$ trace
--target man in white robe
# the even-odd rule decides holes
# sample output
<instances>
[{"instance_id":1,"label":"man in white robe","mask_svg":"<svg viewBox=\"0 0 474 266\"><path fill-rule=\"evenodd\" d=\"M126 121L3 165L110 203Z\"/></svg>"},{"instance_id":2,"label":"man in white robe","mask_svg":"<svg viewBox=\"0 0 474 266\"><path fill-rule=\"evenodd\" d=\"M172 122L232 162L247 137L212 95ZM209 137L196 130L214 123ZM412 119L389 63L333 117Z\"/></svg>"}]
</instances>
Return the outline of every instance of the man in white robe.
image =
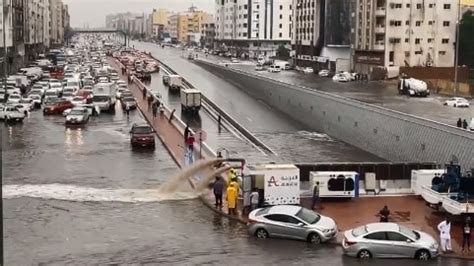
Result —
<instances>
[{"instance_id":1,"label":"man in white robe","mask_svg":"<svg viewBox=\"0 0 474 266\"><path fill-rule=\"evenodd\" d=\"M451 228L451 223L447 217L445 220L438 225L438 229L440 233L440 236L441 248L443 252L450 252L452 251L451 242L451 238L450 234Z\"/></svg>"}]
</instances>

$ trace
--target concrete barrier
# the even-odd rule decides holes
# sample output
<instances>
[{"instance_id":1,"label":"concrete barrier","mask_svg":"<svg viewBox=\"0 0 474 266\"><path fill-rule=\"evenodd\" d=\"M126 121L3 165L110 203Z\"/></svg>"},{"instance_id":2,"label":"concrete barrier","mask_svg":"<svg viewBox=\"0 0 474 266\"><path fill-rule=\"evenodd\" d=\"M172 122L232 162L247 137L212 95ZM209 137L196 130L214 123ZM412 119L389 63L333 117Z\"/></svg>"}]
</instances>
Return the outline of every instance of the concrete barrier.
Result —
<instances>
[{"instance_id":1,"label":"concrete barrier","mask_svg":"<svg viewBox=\"0 0 474 266\"><path fill-rule=\"evenodd\" d=\"M313 129L319 131L388 160L393 161L425 162L431 161L443 164L451 160L454 155L464 169L474 168L474 133L434 121L396 111L321 91L292 84L285 83L265 77L195 59L195 63L215 74L235 84L254 97L264 100L267 104L299 121Z\"/></svg>"}]
</instances>

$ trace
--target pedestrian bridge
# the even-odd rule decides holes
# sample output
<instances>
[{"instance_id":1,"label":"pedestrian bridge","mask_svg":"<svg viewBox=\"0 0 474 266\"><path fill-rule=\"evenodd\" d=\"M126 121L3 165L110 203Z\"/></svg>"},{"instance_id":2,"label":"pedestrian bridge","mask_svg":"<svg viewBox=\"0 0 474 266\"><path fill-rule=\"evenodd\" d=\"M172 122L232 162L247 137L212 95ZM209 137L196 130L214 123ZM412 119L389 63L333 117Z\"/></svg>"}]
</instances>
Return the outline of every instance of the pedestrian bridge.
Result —
<instances>
[{"instance_id":1,"label":"pedestrian bridge","mask_svg":"<svg viewBox=\"0 0 474 266\"><path fill-rule=\"evenodd\" d=\"M77 33L125 33L122 31L117 29L111 28L76 28L73 30Z\"/></svg>"}]
</instances>

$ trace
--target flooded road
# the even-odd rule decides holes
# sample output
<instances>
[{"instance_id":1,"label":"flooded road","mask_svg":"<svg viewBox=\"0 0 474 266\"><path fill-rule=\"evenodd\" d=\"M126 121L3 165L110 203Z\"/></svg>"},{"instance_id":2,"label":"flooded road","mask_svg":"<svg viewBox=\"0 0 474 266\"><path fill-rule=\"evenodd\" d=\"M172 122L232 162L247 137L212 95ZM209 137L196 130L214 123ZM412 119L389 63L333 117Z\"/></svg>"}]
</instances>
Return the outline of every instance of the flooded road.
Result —
<instances>
[{"instance_id":1,"label":"flooded road","mask_svg":"<svg viewBox=\"0 0 474 266\"><path fill-rule=\"evenodd\" d=\"M378 264L374 262L362 262L342 256L340 248L329 245L314 247L302 242L279 240L259 240L247 236L245 227L215 214L201 203L185 182L176 193L160 194L158 188L177 173L178 169L158 139L156 150L152 152L130 150L128 131L133 123L144 122L136 110L128 121L117 106L115 115L104 114L91 120L84 129L63 127L64 118L56 116L45 117L37 110L21 125L6 126L0 123L2 147L4 215L5 238L4 243L5 265L101 265L105 264L194 265L206 264L251 265L359 265ZM422 265L463 265L464 262L441 259ZM383 261L387 265L400 265L401 261ZM418 263L408 260L411 266Z\"/></svg>"},{"instance_id":2,"label":"flooded road","mask_svg":"<svg viewBox=\"0 0 474 266\"><path fill-rule=\"evenodd\" d=\"M258 161L269 161L289 163L304 162L370 161L382 161L382 159L376 156L320 133L312 131L305 126L267 105L263 101L253 98L231 83L218 77L183 58L180 50L169 48L163 49L153 43L134 42L135 48L152 53L152 55L166 64L201 91L210 99L244 126L279 155L263 157L259 154L253 152L253 148L237 143L231 143L224 137L222 142L217 131L217 125L206 119L202 119L202 125L210 134L209 142L213 148L224 147L230 150L233 155L248 158L251 163ZM153 78L149 87L162 93L165 99L171 107L180 110L179 95L168 95L168 91L161 83L161 77ZM202 109L201 117L205 116Z\"/></svg>"}]
</instances>

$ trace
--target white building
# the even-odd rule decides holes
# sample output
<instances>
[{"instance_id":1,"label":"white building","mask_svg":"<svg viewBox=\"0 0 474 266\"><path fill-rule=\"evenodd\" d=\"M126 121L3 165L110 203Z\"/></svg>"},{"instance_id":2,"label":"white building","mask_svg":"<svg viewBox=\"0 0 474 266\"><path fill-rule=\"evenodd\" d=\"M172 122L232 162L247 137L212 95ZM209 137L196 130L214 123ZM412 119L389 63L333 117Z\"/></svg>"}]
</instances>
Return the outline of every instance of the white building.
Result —
<instances>
[{"instance_id":1,"label":"white building","mask_svg":"<svg viewBox=\"0 0 474 266\"><path fill-rule=\"evenodd\" d=\"M32 0L27 2L26 11L28 16L25 22L26 27L25 32L25 44L30 45L30 47L35 46L42 45L49 46L49 19L50 14L49 5L49 0Z\"/></svg>"},{"instance_id":2,"label":"white building","mask_svg":"<svg viewBox=\"0 0 474 266\"><path fill-rule=\"evenodd\" d=\"M50 28L50 33L51 45L59 45L63 43L64 35L63 12L63 4L62 0L49 0L50 16L51 27Z\"/></svg>"},{"instance_id":3,"label":"white building","mask_svg":"<svg viewBox=\"0 0 474 266\"><path fill-rule=\"evenodd\" d=\"M3 6L4 2L5 1L7 5L9 5L8 13L6 15L6 20L5 18L6 24L5 23L6 38L5 43L7 47L11 47L13 44L12 40L13 40L12 18L12 13L11 0L4 0L0 0L1 5ZM4 21L3 12L0 12L0 45L3 47L4 45L3 23ZM0 53L1 54L3 55L3 49Z\"/></svg>"},{"instance_id":4,"label":"white building","mask_svg":"<svg viewBox=\"0 0 474 266\"><path fill-rule=\"evenodd\" d=\"M458 7L458 0L395 0L391 1L381 0L360 0L356 6L354 15L356 16L355 21L353 47L354 51L354 70L364 73L371 73L374 67L406 66L410 67L419 66L454 67L456 26Z\"/></svg>"},{"instance_id":5,"label":"white building","mask_svg":"<svg viewBox=\"0 0 474 266\"><path fill-rule=\"evenodd\" d=\"M271 1L265 0L218 0L216 3L216 40L218 48L234 51L238 55L246 55L250 57L257 57L258 55L275 56L279 45L289 46L291 39L291 34L292 0L275 0Z\"/></svg>"}]
</instances>

